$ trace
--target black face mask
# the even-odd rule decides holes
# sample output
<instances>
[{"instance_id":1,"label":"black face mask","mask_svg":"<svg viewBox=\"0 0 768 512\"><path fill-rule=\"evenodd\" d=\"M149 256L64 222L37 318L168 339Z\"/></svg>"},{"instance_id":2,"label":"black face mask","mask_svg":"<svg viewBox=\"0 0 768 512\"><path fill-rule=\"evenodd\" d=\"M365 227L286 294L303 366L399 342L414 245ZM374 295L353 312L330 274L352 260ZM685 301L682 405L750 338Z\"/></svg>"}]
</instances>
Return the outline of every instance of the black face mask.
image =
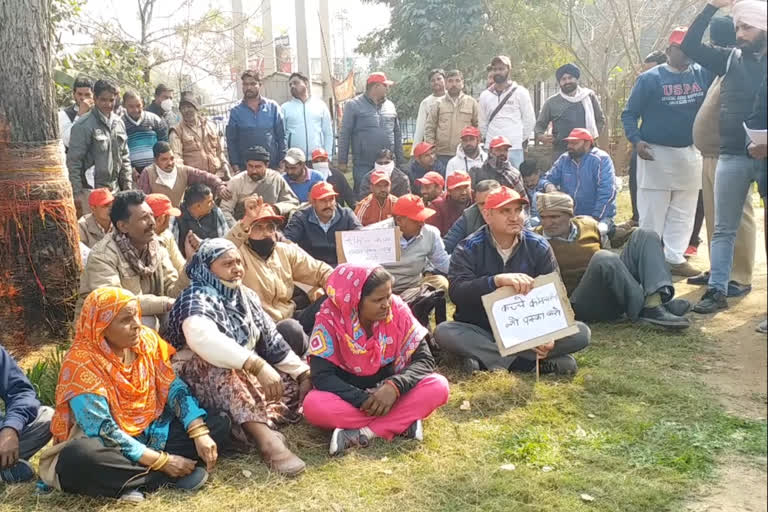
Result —
<instances>
[{"instance_id":1,"label":"black face mask","mask_svg":"<svg viewBox=\"0 0 768 512\"><path fill-rule=\"evenodd\" d=\"M493 77L495 83L500 84L502 84L506 82L508 78L508 74L495 74Z\"/></svg>"},{"instance_id":2,"label":"black face mask","mask_svg":"<svg viewBox=\"0 0 768 512\"><path fill-rule=\"evenodd\" d=\"M274 250L276 243L274 239L268 237L260 240L248 239L248 244L251 249L258 255L263 259L267 259L270 257Z\"/></svg>"}]
</instances>

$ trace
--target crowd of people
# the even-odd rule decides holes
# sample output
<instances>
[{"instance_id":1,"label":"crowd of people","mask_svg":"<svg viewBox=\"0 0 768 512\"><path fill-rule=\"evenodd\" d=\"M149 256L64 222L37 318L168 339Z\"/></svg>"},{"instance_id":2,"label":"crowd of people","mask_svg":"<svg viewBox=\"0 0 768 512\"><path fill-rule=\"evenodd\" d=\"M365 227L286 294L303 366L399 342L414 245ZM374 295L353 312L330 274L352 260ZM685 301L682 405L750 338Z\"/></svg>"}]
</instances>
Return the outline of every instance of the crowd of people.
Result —
<instances>
[{"instance_id":1,"label":"crowd of people","mask_svg":"<svg viewBox=\"0 0 768 512\"><path fill-rule=\"evenodd\" d=\"M689 328L692 303L675 297L674 275L708 287L693 311L708 314L727 307L726 298L750 291L756 232L750 200L753 180L766 196L766 145L750 142L743 127L766 129L766 9L760 0L743 0L732 7L733 17L712 17L730 0L711 0L688 28L674 29L665 52L650 54L621 116L636 155L631 164L637 216L617 225L617 186L612 156L597 145L606 123L597 94L580 85L580 68L566 63L555 72L561 92L546 100L536 120L530 93L513 79L510 57L496 55L489 64L489 84L477 100L464 92L463 73L436 69L427 76L432 92L420 105L411 162L406 165L397 110L387 95L392 84L382 72L369 75L365 92L346 104L338 145L338 167L332 166L333 134L327 106L310 95L308 78L296 72L288 80L292 99L281 106L261 94L261 75L250 70L242 74L243 101L231 110L224 144L191 92L180 95L181 121L169 126L174 91L160 84L149 107L131 90L122 95L110 81L78 78L72 86L74 104L61 111L60 123L76 205L84 265L77 304L74 341L63 361L53 408L41 406L27 377L0 346L0 393L6 405L0 420L0 475L5 482L26 482L38 473L46 488L136 502L163 485L191 491L203 487L223 448L258 452L270 470L292 477L305 470L304 460L290 449L279 427L302 420L330 432L331 456L384 439L424 439L424 419L449 400L449 382L436 371L436 356L469 372L495 370L572 375L578 368L574 354L590 345L589 323L621 319L670 331ZM557 272L563 280L576 318L577 333L510 356L500 355L481 297L503 287L526 295L537 277ZM347 231L399 227L399 261L367 265L339 263L336 233ZM711 269L703 273L687 262L688 244L695 236L696 205L701 203L711 243ZM552 147L545 163L530 157L527 147L537 141ZM54 445L42 451L38 472L27 461L53 438ZM456 305L453 319L444 318L446 299ZM711 24L711 43L702 43L702 35Z\"/></svg>"}]
</instances>

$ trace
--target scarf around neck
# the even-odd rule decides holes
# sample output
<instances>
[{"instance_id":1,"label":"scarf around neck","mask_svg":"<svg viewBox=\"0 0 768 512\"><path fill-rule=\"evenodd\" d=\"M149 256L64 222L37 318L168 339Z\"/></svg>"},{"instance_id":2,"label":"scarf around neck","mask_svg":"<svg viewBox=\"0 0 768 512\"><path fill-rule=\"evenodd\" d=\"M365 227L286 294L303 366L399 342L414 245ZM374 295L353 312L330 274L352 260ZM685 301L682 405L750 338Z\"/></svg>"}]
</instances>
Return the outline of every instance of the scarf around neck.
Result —
<instances>
[{"instance_id":1,"label":"scarf around neck","mask_svg":"<svg viewBox=\"0 0 768 512\"><path fill-rule=\"evenodd\" d=\"M178 169L175 164L171 172L167 172L163 170L156 166L157 172L156 171L157 176L156 183L164 186L170 189L174 187L178 178Z\"/></svg>"},{"instance_id":2,"label":"scarf around neck","mask_svg":"<svg viewBox=\"0 0 768 512\"><path fill-rule=\"evenodd\" d=\"M160 257L159 252L160 248L160 244L156 237L153 237L144 250L140 253L125 234L115 230L113 237L119 249L133 270L142 278L148 277L154 273L160 264Z\"/></svg>"},{"instance_id":3,"label":"scarf around neck","mask_svg":"<svg viewBox=\"0 0 768 512\"><path fill-rule=\"evenodd\" d=\"M119 428L132 437L139 435L156 419L161 416L166 405L171 384L175 378L169 359L175 352L155 331L145 326L141 327L139 343L131 349L137 358L128 366L112 351L103 334L120 311L128 304L138 300L134 294L121 288L104 287L92 291L85 300L76 328L73 344L64 358L56 390L55 411L51 424L51 430L56 442L66 441L76 421L69 405L71 399L83 394L94 394L104 397L108 401L110 412Z\"/></svg>"},{"instance_id":4,"label":"scarf around neck","mask_svg":"<svg viewBox=\"0 0 768 512\"><path fill-rule=\"evenodd\" d=\"M393 364L396 372L401 372L408 364L412 355L428 332L415 318L408 307L398 295L392 295L390 312L386 320L375 322L372 327L372 336L368 337L359 320L358 312L363 286L377 266L342 264L337 267L329 277L326 285L327 299L316 316L314 329L309 344L310 356L324 358L346 372L362 376L375 375L382 367Z\"/></svg>"},{"instance_id":5,"label":"scarf around neck","mask_svg":"<svg viewBox=\"0 0 768 512\"><path fill-rule=\"evenodd\" d=\"M585 113L585 127L595 139L599 136L599 134L596 122L594 109L591 98L594 93L591 89L585 88L578 86L574 95L570 96L560 91L560 96L567 101L571 103L582 103Z\"/></svg>"}]
</instances>

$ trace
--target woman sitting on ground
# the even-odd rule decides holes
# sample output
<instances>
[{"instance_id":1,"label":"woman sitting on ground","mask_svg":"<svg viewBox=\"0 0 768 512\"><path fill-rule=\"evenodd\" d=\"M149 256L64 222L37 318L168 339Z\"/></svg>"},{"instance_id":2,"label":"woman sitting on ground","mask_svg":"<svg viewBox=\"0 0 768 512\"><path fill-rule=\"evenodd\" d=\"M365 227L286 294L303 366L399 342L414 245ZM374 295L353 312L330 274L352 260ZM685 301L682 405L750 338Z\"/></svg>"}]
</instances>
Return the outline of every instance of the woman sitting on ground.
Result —
<instances>
[{"instance_id":1,"label":"woman sitting on ground","mask_svg":"<svg viewBox=\"0 0 768 512\"><path fill-rule=\"evenodd\" d=\"M396 295L392 294L393 277L381 267L344 264L337 267L328 279L326 291L328 297L316 318L316 324L310 340L310 362L313 387L304 401L304 415L309 422L321 428L334 429L330 445L330 455L339 454L351 446L366 447L375 436L390 440L397 435L419 440L423 438L422 420L448 401L449 385L444 376L434 373L435 363L426 340L428 332L414 317L405 303Z\"/></svg>"},{"instance_id":2,"label":"woman sitting on ground","mask_svg":"<svg viewBox=\"0 0 768 512\"><path fill-rule=\"evenodd\" d=\"M217 459L217 444L227 440L229 435L229 421L222 416L207 417L185 383L174 375L170 360L174 350L150 328L141 324L141 313L137 296L120 288L106 287L94 290L86 298L77 324L74 342L63 361L56 392L56 407L51 427L56 444L41 455L40 473L45 483L64 491L92 496L120 497L127 501L143 501L142 491L150 492L167 485L188 490L196 490L204 484Z\"/></svg>"},{"instance_id":3,"label":"woman sitting on ground","mask_svg":"<svg viewBox=\"0 0 768 512\"><path fill-rule=\"evenodd\" d=\"M292 350L276 329L274 322L264 311L255 292L242 284L244 271L241 255L233 243L225 239L216 238L203 241L185 269L192 283L177 299L169 316L168 339L179 351L174 358L174 367L195 392L204 406L228 414L233 424L232 431L235 438L244 445L256 444L268 466L274 471L289 476L301 473L305 468L304 462L286 447L282 435L272 430L281 425L298 422L301 417L298 411L301 400L310 388L309 367Z\"/></svg>"}]
</instances>

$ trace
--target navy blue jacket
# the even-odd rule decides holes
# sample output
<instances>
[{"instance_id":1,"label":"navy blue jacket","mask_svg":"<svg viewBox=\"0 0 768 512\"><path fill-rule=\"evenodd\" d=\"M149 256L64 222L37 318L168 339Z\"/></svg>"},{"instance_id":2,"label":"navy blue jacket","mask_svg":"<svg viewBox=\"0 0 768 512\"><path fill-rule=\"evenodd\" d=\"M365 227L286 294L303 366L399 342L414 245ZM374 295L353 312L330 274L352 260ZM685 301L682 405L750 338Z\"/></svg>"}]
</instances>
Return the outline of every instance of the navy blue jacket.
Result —
<instances>
[{"instance_id":1,"label":"navy blue jacket","mask_svg":"<svg viewBox=\"0 0 768 512\"><path fill-rule=\"evenodd\" d=\"M320 225L319 220L311 205L305 205L295 212L291 217L283 232L284 237L295 243L314 258L334 267L338 264L335 232L340 231L348 231L362 228L361 224L351 209L337 205L336 212L326 233Z\"/></svg>"},{"instance_id":2,"label":"navy blue jacket","mask_svg":"<svg viewBox=\"0 0 768 512\"><path fill-rule=\"evenodd\" d=\"M558 266L553 250L545 238L526 230L522 230L520 243L505 265L493 242L487 225L459 243L452 254L448 277L449 283L449 295L456 307L454 320L475 325L491 332L491 327L481 300L482 296L497 290L492 278L497 274L508 273L524 273L534 278L558 270Z\"/></svg>"},{"instance_id":3,"label":"navy blue jacket","mask_svg":"<svg viewBox=\"0 0 768 512\"><path fill-rule=\"evenodd\" d=\"M4 347L0 344L0 398L4 402L5 412L5 417L0 413L0 430L7 427L13 428L20 435L25 427L37 417L40 404L32 385L24 373Z\"/></svg>"},{"instance_id":4,"label":"navy blue jacket","mask_svg":"<svg viewBox=\"0 0 768 512\"><path fill-rule=\"evenodd\" d=\"M286 152L286 145L283 116L280 107L275 101L262 97L259 106L258 112L255 112L243 101L230 111L229 121L226 127L226 138L230 163L239 166L240 170L245 170L244 154L247 149L254 146L262 146L270 152L270 169L277 169Z\"/></svg>"},{"instance_id":5,"label":"navy blue jacket","mask_svg":"<svg viewBox=\"0 0 768 512\"><path fill-rule=\"evenodd\" d=\"M338 162L347 165L350 149L352 153L355 167L373 169L377 155L381 149L388 149L394 152L397 166L403 164L405 160L403 154L401 130L395 105L389 100L377 105L365 94L361 94L345 103L343 113L342 126L338 143Z\"/></svg>"}]
</instances>

